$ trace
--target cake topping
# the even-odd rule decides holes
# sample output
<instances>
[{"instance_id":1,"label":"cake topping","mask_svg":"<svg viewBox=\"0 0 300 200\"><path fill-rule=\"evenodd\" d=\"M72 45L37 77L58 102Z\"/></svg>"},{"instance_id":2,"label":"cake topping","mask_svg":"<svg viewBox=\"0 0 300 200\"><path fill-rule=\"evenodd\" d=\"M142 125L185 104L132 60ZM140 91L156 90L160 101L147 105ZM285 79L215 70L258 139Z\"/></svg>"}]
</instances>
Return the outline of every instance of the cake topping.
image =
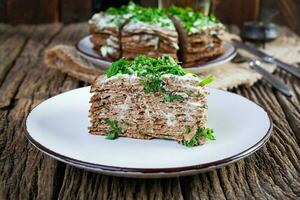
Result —
<instances>
[{"instance_id":1,"label":"cake topping","mask_svg":"<svg viewBox=\"0 0 300 200\"><path fill-rule=\"evenodd\" d=\"M218 30L220 29L220 30L224 29L223 25L220 22L216 17L212 16L213 15L208 16L200 12L194 12L192 8L186 7L188 8L180 8L175 6L171 6L168 10L168 12L170 15L178 17L188 35L189 35L200 32L206 32L209 34L217 34Z\"/></svg>"}]
</instances>

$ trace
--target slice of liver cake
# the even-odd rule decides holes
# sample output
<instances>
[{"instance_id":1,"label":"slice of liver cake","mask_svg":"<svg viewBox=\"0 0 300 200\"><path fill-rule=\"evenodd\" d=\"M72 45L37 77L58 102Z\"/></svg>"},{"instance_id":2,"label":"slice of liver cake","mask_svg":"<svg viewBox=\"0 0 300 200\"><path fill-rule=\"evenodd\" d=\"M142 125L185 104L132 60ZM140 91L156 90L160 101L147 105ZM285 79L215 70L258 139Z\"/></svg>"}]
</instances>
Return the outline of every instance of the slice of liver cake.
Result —
<instances>
[{"instance_id":1,"label":"slice of liver cake","mask_svg":"<svg viewBox=\"0 0 300 200\"><path fill-rule=\"evenodd\" d=\"M192 74L185 72L172 57L162 57L157 59L141 56L132 61L122 59L113 63L111 68L107 71L106 75L100 76L91 87L92 97L90 101L91 105L89 115L91 123L89 130L91 134L104 135L109 139L113 139L120 136L143 139L161 138L175 140L187 146L193 146L205 143L206 139L214 139L212 133L212 129L206 127L207 123L207 97L208 93L204 86L210 81L210 78L203 80Z\"/></svg>"}]
</instances>

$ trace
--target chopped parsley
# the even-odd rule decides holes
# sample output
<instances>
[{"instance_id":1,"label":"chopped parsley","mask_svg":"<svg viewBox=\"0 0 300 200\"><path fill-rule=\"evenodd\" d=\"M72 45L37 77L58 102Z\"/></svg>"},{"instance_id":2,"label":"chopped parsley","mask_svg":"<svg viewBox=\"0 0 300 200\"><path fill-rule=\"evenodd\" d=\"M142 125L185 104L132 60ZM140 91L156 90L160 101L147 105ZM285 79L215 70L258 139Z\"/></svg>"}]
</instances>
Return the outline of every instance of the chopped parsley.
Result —
<instances>
[{"instance_id":1,"label":"chopped parsley","mask_svg":"<svg viewBox=\"0 0 300 200\"><path fill-rule=\"evenodd\" d=\"M204 86L214 81L214 77L210 75L209 77L208 75L208 77L204 79L199 82L199 86Z\"/></svg>"},{"instance_id":2,"label":"chopped parsley","mask_svg":"<svg viewBox=\"0 0 300 200\"><path fill-rule=\"evenodd\" d=\"M180 8L175 6L171 6L168 10L168 12L171 16L175 16L178 17L184 27L184 28L189 35L198 32L208 29L208 30L213 27L219 26L221 25L220 21L213 16L212 15L208 16L200 12L194 12L192 8L189 7L185 8Z\"/></svg>"},{"instance_id":3,"label":"chopped parsley","mask_svg":"<svg viewBox=\"0 0 300 200\"><path fill-rule=\"evenodd\" d=\"M111 120L108 118L105 119L105 124L109 126L110 126L110 130L108 131L106 135L106 139L108 139L113 140L117 138L120 133L122 133L122 128L119 127L117 123L117 121L113 120Z\"/></svg>"},{"instance_id":4,"label":"chopped parsley","mask_svg":"<svg viewBox=\"0 0 300 200\"><path fill-rule=\"evenodd\" d=\"M128 5L124 5L119 8L111 7L106 10L106 13L111 15L115 15L117 17L112 20L117 24L115 25L119 26L118 22L121 22L124 17L125 16L130 19L136 21L146 22L150 24L156 24L163 27L170 27L175 29L175 27L171 20L168 17L168 16L164 10L157 8L148 8L137 5L130 1ZM122 19L117 19L120 18Z\"/></svg>"},{"instance_id":5,"label":"chopped parsley","mask_svg":"<svg viewBox=\"0 0 300 200\"><path fill-rule=\"evenodd\" d=\"M183 100L183 97L180 95L174 94L171 92L168 91L164 93L164 98L165 102L170 102L175 101L173 100L179 101Z\"/></svg>"},{"instance_id":6,"label":"chopped parsley","mask_svg":"<svg viewBox=\"0 0 300 200\"><path fill-rule=\"evenodd\" d=\"M188 147L192 147L198 145L199 141L201 138L205 138L209 140L215 140L215 138L213 134L213 129L209 128L198 128L196 133L192 138L192 139L188 141L184 139L182 140L182 144ZM189 131L191 130L186 128L186 131L191 132Z\"/></svg>"},{"instance_id":7,"label":"chopped parsley","mask_svg":"<svg viewBox=\"0 0 300 200\"><path fill-rule=\"evenodd\" d=\"M162 27L170 27L175 28L174 24L172 22L168 17L165 11L161 9L157 8L147 8L139 6L136 6L136 8L134 11L133 18L131 19L152 24L156 24Z\"/></svg>"},{"instance_id":8,"label":"chopped parsley","mask_svg":"<svg viewBox=\"0 0 300 200\"><path fill-rule=\"evenodd\" d=\"M183 76L187 74L183 68L170 56L165 56L158 58L152 58L141 55L141 56L136 57L133 61L129 61L123 58L117 61L113 62L111 67L110 67L106 73L106 74L108 78L113 76L117 74L124 74L135 75L142 78L146 78L146 79L155 77L159 78L163 75L167 74L171 74L181 76Z\"/></svg>"},{"instance_id":9,"label":"chopped parsley","mask_svg":"<svg viewBox=\"0 0 300 200\"><path fill-rule=\"evenodd\" d=\"M191 129L189 126L185 126L185 134L186 134L190 133Z\"/></svg>"},{"instance_id":10,"label":"chopped parsley","mask_svg":"<svg viewBox=\"0 0 300 200\"><path fill-rule=\"evenodd\" d=\"M134 10L135 10L137 6L132 2L128 2L130 3L128 5L124 5L118 8L114 7L109 7L106 11L106 13L113 15L121 15L119 16L123 15L131 13L129 12L134 12Z\"/></svg>"},{"instance_id":11,"label":"chopped parsley","mask_svg":"<svg viewBox=\"0 0 300 200\"><path fill-rule=\"evenodd\" d=\"M132 12L133 14L136 7L137 6L133 3L131 1L128 5L124 5L119 8L114 7L110 7L105 11L105 15L106 14L114 16L106 22L109 23L110 23L115 25L117 29L120 29L123 24L125 23L125 21L131 17L132 17Z\"/></svg>"}]
</instances>

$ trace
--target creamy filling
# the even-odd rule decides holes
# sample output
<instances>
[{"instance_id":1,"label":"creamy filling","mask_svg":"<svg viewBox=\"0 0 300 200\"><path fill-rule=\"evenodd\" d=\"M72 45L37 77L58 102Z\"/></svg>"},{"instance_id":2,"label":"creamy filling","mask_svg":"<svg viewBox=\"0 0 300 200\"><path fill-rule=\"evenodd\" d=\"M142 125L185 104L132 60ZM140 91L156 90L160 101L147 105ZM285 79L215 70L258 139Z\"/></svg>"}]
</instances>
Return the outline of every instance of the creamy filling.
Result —
<instances>
[{"instance_id":1,"label":"creamy filling","mask_svg":"<svg viewBox=\"0 0 300 200\"><path fill-rule=\"evenodd\" d=\"M111 55L117 52L117 49L113 47L109 46L102 46L100 49L100 51L101 55L105 57L109 55Z\"/></svg>"}]
</instances>

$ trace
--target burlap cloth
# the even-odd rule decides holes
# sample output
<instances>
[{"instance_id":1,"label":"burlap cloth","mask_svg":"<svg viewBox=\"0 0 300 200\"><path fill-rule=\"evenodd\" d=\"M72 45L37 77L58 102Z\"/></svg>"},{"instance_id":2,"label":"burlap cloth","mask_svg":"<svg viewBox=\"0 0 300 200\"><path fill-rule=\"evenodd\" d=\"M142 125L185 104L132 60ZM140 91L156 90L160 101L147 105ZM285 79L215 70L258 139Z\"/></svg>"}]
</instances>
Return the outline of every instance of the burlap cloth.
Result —
<instances>
[{"instance_id":1,"label":"burlap cloth","mask_svg":"<svg viewBox=\"0 0 300 200\"><path fill-rule=\"evenodd\" d=\"M48 67L56 69L77 79L88 83L92 83L96 77L104 73L100 68L96 67L90 62L79 55L73 46L58 45L47 50L45 56L45 62ZM200 77L205 77L212 74L215 77L215 81L210 86L226 90L231 89L240 85L252 85L258 80L262 78L258 73L249 68L248 63L237 64L230 62L228 62L212 69L206 71L199 74ZM300 43L297 37L293 37L282 33L281 37L265 46L264 51L286 62L293 64L299 61ZM277 68L273 65L269 64L263 64L263 67L270 72L272 72ZM230 34L226 34L225 39L229 41L232 38L237 38L236 35ZM245 55L250 56L244 52L241 52Z\"/></svg>"}]
</instances>

